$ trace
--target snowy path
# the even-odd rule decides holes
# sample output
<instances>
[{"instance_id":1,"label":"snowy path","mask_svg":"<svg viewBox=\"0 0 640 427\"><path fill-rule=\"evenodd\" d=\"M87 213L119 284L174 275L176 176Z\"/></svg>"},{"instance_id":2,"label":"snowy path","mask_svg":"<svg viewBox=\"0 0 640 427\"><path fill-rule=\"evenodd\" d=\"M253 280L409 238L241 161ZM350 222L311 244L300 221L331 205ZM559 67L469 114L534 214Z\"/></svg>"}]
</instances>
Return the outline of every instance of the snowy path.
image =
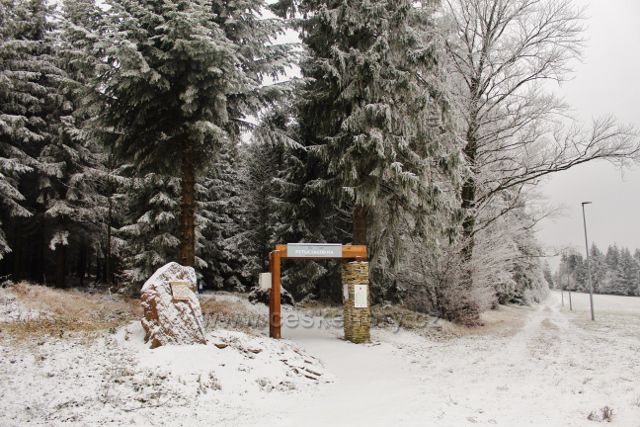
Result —
<instances>
[{"instance_id":1,"label":"snowy path","mask_svg":"<svg viewBox=\"0 0 640 427\"><path fill-rule=\"evenodd\" d=\"M274 407L272 425L436 425L440 426L491 425L580 426L592 423L586 419L590 412L608 406L614 409L614 425L640 427L640 310L632 316L621 316L615 311L601 314L599 323L592 325L586 321L586 312L567 313L567 307L560 307L560 294L552 294L545 302L531 310L525 325L513 336L469 336L445 342L433 342L409 333L394 334L378 330L373 337L378 345L358 346L339 340L330 331L313 329L284 330L284 335L322 360L327 370L335 375L335 382L310 395L282 396L264 403ZM261 417L261 425L270 418Z\"/></svg>"},{"instance_id":2,"label":"snowy path","mask_svg":"<svg viewBox=\"0 0 640 427\"><path fill-rule=\"evenodd\" d=\"M420 377L421 369L411 363L396 346L386 343L367 345L357 345L337 339L338 332L334 335L328 330L285 330L285 335L317 357L324 363L326 370L335 376L335 383L324 387L321 392L307 397L302 401L297 398L292 399L287 416L282 418L282 425L298 426L303 425L360 425L363 421L373 419L377 425L390 425L411 419L411 413L399 413L392 409L404 407L407 392L419 389L421 382ZM318 414L318 417L310 417L310 414Z\"/></svg>"}]
</instances>

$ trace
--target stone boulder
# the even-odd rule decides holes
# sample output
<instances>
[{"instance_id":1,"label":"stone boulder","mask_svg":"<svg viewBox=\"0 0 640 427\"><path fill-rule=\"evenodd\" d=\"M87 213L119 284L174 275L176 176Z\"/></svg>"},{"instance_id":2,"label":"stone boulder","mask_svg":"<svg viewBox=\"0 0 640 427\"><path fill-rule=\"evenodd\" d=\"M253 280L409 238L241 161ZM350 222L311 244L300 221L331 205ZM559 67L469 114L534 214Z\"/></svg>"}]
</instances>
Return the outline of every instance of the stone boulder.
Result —
<instances>
[{"instance_id":1,"label":"stone boulder","mask_svg":"<svg viewBox=\"0 0 640 427\"><path fill-rule=\"evenodd\" d=\"M203 318L199 301L195 293L196 283L196 273L192 267L184 267L174 261L158 269L144 284L141 291L141 302L144 312L144 316L141 322L145 332L145 342L151 342L151 348L167 345L206 344ZM191 291L187 293L185 300L174 300L171 285L172 281L188 281L191 285Z\"/></svg>"}]
</instances>

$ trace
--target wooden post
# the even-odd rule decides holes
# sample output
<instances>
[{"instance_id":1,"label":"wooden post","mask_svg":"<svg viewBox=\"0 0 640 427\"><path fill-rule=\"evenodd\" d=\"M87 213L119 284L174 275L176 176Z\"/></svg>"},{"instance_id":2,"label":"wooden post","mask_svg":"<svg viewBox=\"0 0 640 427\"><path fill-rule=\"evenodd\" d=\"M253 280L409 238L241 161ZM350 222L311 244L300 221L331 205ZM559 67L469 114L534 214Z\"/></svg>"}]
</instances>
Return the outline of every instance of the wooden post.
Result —
<instances>
[{"instance_id":1,"label":"wooden post","mask_svg":"<svg viewBox=\"0 0 640 427\"><path fill-rule=\"evenodd\" d=\"M268 319L269 329L269 336L273 338L273 324L272 320L273 312L273 294L271 291L273 288L274 275L273 274L273 252L269 252L269 273L271 273L271 289L269 290L269 315Z\"/></svg>"},{"instance_id":2,"label":"wooden post","mask_svg":"<svg viewBox=\"0 0 640 427\"><path fill-rule=\"evenodd\" d=\"M271 253L271 257L270 268L272 276L272 285L270 293L270 314L269 318L270 326L270 337L272 338L281 339L281 288L280 290L281 282L280 276L281 272L281 255L280 251L277 250Z\"/></svg>"}]
</instances>

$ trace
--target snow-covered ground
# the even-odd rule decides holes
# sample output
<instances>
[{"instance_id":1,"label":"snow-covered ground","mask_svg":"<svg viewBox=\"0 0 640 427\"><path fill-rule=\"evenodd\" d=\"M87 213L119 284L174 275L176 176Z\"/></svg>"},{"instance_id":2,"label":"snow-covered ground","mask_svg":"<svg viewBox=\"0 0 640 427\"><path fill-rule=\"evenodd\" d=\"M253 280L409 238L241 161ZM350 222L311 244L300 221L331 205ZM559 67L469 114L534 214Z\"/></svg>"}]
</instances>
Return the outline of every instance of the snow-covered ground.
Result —
<instances>
[{"instance_id":1,"label":"snow-covered ground","mask_svg":"<svg viewBox=\"0 0 640 427\"><path fill-rule=\"evenodd\" d=\"M516 327L484 329L481 334L434 340L403 330L373 329L373 344L357 345L340 340L341 330L333 327L295 327L285 325L281 342L269 339L260 331L210 330L208 346L167 347L151 350L142 344L142 331L137 321L92 339L71 338L16 341L3 336L0 340L0 426L76 424L81 425L259 425L263 426L336 425L429 425L440 426L485 425L584 426L598 423L587 419L592 411L597 418L605 405L614 410L612 425L640 427L640 298L596 296L597 323L588 320L588 296L572 293L573 313L561 305L560 293L552 293L544 303L532 308L506 308ZM244 299L227 295L225 300L244 305ZM255 308L255 313L263 313L265 308ZM289 314L303 314L296 310L288 310Z\"/></svg>"},{"instance_id":2,"label":"snow-covered ground","mask_svg":"<svg viewBox=\"0 0 640 427\"><path fill-rule=\"evenodd\" d=\"M521 314L528 317L523 327L514 335L503 336L499 333L434 342L408 332L392 333L380 330L374 332L375 346L358 346L341 341L325 331L290 330L283 333L323 361L327 370L335 375L336 381L308 395L289 399L280 397L270 404L278 410L268 412L275 425L435 425L439 426L484 425L584 426L593 422L586 419L592 411L597 417L601 408L608 406L614 410L613 425L640 427L640 298L596 297L596 304L603 311L599 323L591 325L586 311L568 312L568 307L561 307L560 294L552 293L544 303L531 309L521 309ZM574 294L577 308L584 307L585 295Z\"/></svg>"},{"instance_id":3,"label":"snow-covered ground","mask_svg":"<svg viewBox=\"0 0 640 427\"><path fill-rule=\"evenodd\" d=\"M37 310L31 309L24 306L13 293L0 289L0 323L15 322L25 321L39 318L44 314Z\"/></svg>"},{"instance_id":4,"label":"snow-covered ground","mask_svg":"<svg viewBox=\"0 0 640 427\"><path fill-rule=\"evenodd\" d=\"M622 314L626 313L640 315L640 297L627 297L612 295L595 295L594 296L594 313L602 312L606 314ZM571 297L572 309L578 311L590 311L589 294L583 293L572 292ZM557 297L569 310L569 293L564 291L562 296L560 291L556 291Z\"/></svg>"}]
</instances>

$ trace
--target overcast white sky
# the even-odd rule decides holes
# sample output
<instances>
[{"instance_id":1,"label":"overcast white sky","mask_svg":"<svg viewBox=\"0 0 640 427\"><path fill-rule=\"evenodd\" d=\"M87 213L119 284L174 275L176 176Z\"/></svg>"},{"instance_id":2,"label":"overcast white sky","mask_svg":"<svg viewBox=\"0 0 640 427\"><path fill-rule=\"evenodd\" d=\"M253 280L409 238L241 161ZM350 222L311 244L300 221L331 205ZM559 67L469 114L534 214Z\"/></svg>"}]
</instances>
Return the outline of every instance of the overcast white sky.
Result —
<instances>
[{"instance_id":1,"label":"overcast white sky","mask_svg":"<svg viewBox=\"0 0 640 427\"><path fill-rule=\"evenodd\" d=\"M553 90L565 99L582 119L589 120L594 117L610 114L624 122L633 124L640 128L640 24L640 0L577 0L576 4L587 6L587 43L582 63L576 63L574 79ZM594 242L603 249L613 243L632 248L640 248L640 168L622 171L605 162L584 165L552 176L540 189L553 205L564 205L564 214L552 220L545 220L539 225L538 235L542 244L551 248L555 247L572 246L584 252L584 240L580 202L588 200L594 203L587 207L587 221L590 243Z\"/></svg>"}]
</instances>

